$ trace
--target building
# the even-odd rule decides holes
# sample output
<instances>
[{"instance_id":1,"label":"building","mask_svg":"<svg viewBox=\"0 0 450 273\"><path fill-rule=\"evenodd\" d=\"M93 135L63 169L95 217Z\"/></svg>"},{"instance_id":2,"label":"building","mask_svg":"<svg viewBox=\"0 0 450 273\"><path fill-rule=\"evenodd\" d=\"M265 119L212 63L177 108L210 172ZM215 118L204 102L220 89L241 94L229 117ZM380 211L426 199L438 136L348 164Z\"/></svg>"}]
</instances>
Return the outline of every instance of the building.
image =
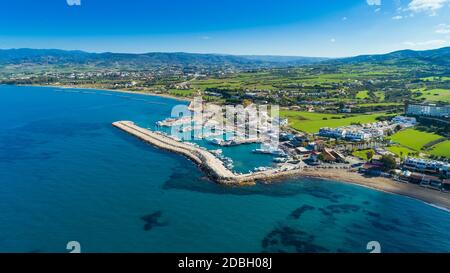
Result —
<instances>
[{"instance_id":1,"label":"building","mask_svg":"<svg viewBox=\"0 0 450 273\"><path fill-rule=\"evenodd\" d=\"M351 141L362 141L371 139L373 136L371 133L363 131L364 130L356 130L348 132L345 135L345 139L347 139Z\"/></svg>"},{"instance_id":2,"label":"building","mask_svg":"<svg viewBox=\"0 0 450 273\"><path fill-rule=\"evenodd\" d=\"M380 138L388 134L388 132L393 132L398 125L404 126L396 122L404 122L409 123L413 122L412 118L401 119L403 117L398 117L394 122L382 121L371 123L364 124L360 125L352 125L335 128L330 128L326 127L320 128L318 135L320 136L333 138L340 139L345 139L351 141L364 141L377 138Z\"/></svg>"},{"instance_id":3,"label":"building","mask_svg":"<svg viewBox=\"0 0 450 273\"><path fill-rule=\"evenodd\" d=\"M320 128L319 133L320 136L335 138L344 138L346 135L347 130L343 128L333 128L323 127L325 128Z\"/></svg>"},{"instance_id":4,"label":"building","mask_svg":"<svg viewBox=\"0 0 450 273\"><path fill-rule=\"evenodd\" d=\"M440 173L448 176L450 173L450 164L445 162L433 160L429 160L420 158L417 158L407 157L405 161L404 162L404 167L408 169L420 171L425 172Z\"/></svg>"},{"instance_id":5,"label":"building","mask_svg":"<svg viewBox=\"0 0 450 273\"><path fill-rule=\"evenodd\" d=\"M446 105L426 104L407 104L406 107L406 111L405 111L407 115L420 116L441 117L449 117L450 115L450 105Z\"/></svg>"},{"instance_id":6,"label":"building","mask_svg":"<svg viewBox=\"0 0 450 273\"><path fill-rule=\"evenodd\" d=\"M400 125L404 127L411 127L415 125L417 123L416 118L413 117L397 116L390 121L392 122Z\"/></svg>"}]
</instances>

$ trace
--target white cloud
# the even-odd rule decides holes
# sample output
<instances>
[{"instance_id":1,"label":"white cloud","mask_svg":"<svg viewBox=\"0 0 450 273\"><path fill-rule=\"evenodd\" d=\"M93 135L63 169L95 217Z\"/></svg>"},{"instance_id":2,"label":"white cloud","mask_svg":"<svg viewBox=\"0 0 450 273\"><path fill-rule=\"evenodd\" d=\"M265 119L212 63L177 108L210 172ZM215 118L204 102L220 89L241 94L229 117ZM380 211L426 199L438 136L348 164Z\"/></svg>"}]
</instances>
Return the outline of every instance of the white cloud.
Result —
<instances>
[{"instance_id":1,"label":"white cloud","mask_svg":"<svg viewBox=\"0 0 450 273\"><path fill-rule=\"evenodd\" d=\"M432 16L436 15L436 12L444 6L449 0L411 0L411 1L408 5L408 10L418 13L421 12L425 12Z\"/></svg>"},{"instance_id":2,"label":"white cloud","mask_svg":"<svg viewBox=\"0 0 450 273\"><path fill-rule=\"evenodd\" d=\"M335 43L336 41L336 39L335 38L331 38L330 41L331 43Z\"/></svg>"},{"instance_id":3,"label":"white cloud","mask_svg":"<svg viewBox=\"0 0 450 273\"><path fill-rule=\"evenodd\" d=\"M81 0L66 0L67 4L70 6L75 6L73 5L77 6L80 6L81 4Z\"/></svg>"},{"instance_id":4,"label":"white cloud","mask_svg":"<svg viewBox=\"0 0 450 273\"><path fill-rule=\"evenodd\" d=\"M395 16L393 16L392 19L395 20L399 20L403 19L403 16L399 15Z\"/></svg>"},{"instance_id":5,"label":"white cloud","mask_svg":"<svg viewBox=\"0 0 450 273\"><path fill-rule=\"evenodd\" d=\"M371 6L380 6L381 4L381 0L366 0L367 4Z\"/></svg>"},{"instance_id":6,"label":"white cloud","mask_svg":"<svg viewBox=\"0 0 450 273\"><path fill-rule=\"evenodd\" d=\"M443 24L439 24L436 28L435 32L439 34L450 34L450 25Z\"/></svg>"},{"instance_id":7,"label":"white cloud","mask_svg":"<svg viewBox=\"0 0 450 273\"><path fill-rule=\"evenodd\" d=\"M405 45L412 48L428 48L439 47L445 45L447 42L444 40L428 40L430 41L416 42L412 42L408 41L403 43Z\"/></svg>"},{"instance_id":8,"label":"white cloud","mask_svg":"<svg viewBox=\"0 0 450 273\"><path fill-rule=\"evenodd\" d=\"M378 8L373 11L377 13L381 10L381 9L382 8Z\"/></svg>"}]
</instances>

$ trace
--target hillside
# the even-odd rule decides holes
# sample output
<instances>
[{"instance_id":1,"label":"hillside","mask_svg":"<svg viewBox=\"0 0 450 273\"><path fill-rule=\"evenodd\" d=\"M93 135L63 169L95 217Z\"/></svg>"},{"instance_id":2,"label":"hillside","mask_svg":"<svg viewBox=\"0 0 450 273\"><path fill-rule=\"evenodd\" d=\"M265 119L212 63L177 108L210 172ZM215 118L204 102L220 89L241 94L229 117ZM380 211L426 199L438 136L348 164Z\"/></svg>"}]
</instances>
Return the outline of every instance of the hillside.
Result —
<instances>
[{"instance_id":1,"label":"hillside","mask_svg":"<svg viewBox=\"0 0 450 273\"><path fill-rule=\"evenodd\" d=\"M370 64L393 65L427 65L450 66L450 47L444 47L444 48L429 50L422 51L406 50L397 51L386 54L370 55L362 55L354 57L344 58L333 60L328 61L328 63L333 64Z\"/></svg>"},{"instance_id":2,"label":"hillside","mask_svg":"<svg viewBox=\"0 0 450 273\"><path fill-rule=\"evenodd\" d=\"M0 50L0 65L7 66L31 66L44 64L52 66L83 66L105 68L120 68L138 70L153 69L163 67L200 68L217 68L254 69L268 67L283 67L293 65L300 65L316 63L324 60L324 58L302 57L255 56L242 56L211 54L201 54L177 52L178 53L162 53L158 52L141 54L107 53L90 53L82 51L68 51L52 49L11 49L7 50Z\"/></svg>"}]
</instances>

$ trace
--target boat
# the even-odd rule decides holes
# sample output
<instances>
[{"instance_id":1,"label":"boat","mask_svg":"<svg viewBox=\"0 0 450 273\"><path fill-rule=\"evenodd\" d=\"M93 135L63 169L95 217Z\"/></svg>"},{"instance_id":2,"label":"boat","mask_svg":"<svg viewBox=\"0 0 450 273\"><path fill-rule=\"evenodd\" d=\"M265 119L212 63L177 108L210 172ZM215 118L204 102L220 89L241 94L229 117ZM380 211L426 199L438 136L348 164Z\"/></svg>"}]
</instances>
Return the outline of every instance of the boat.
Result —
<instances>
[{"instance_id":1,"label":"boat","mask_svg":"<svg viewBox=\"0 0 450 273\"><path fill-rule=\"evenodd\" d=\"M273 153L269 150L263 149L256 149L252 150L253 153L262 154L269 154Z\"/></svg>"},{"instance_id":2,"label":"boat","mask_svg":"<svg viewBox=\"0 0 450 273\"><path fill-rule=\"evenodd\" d=\"M220 149L216 149L218 150L211 150L210 152L217 156L222 154L223 151Z\"/></svg>"},{"instance_id":3,"label":"boat","mask_svg":"<svg viewBox=\"0 0 450 273\"><path fill-rule=\"evenodd\" d=\"M279 163L283 163L287 161L287 158L285 157L277 157L273 159L274 162Z\"/></svg>"},{"instance_id":4,"label":"boat","mask_svg":"<svg viewBox=\"0 0 450 273\"><path fill-rule=\"evenodd\" d=\"M258 167L254 168L254 171L257 172L265 171L269 169L270 168L264 167Z\"/></svg>"},{"instance_id":5,"label":"boat","mask_svg":"<svg viewBox=\"0 0 450 273\"><path fill-rule=\"evenodd\" d=\"M262 149L255 149L251 152L259 154L270 154L278 156L283 157L287 156L285 152L281 150Z\"/></svg>"},{"instance_id":6,"label":"boat","mask_svg":"<svg viewBox=\"0 0 450 273\"><path fill-rule=\"evenodd\" d=\"M208 140L209 142L215 145L221 145L223 142L223 140L218 138L215 138Z\"/></svg>"}]
</instances>

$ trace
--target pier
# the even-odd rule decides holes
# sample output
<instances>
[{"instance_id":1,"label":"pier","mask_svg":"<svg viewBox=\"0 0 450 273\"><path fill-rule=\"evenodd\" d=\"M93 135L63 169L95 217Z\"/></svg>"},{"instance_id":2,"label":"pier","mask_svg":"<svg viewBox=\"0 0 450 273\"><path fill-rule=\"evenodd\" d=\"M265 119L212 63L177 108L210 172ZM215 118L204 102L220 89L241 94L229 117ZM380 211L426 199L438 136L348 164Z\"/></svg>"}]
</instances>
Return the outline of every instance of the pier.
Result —
<instances>
[{"instance_id":1,"label":"pier","mask_svg":"<svg viewBox=\"0 0 450 273\"><path fill-rule=\"evenodd\" d=\"M136 126L133 122L127 121L120 121L112 123L114 124L112 125L134 136L159 148L181 154L187 157L193 161L203 169L209 177L221 183L236 183L235 175L223 165L223 162L221 161L208 151L189 143L178 141L166 135Z\"/></svg>"},{"instance_id":2,"label":"pier","mask_svg":"<svg viewBox=\"0 0 450 273\"><path fill-rule=\"evenodd\" d=\"M204 171L207 176L216 182L226 184L243 184L255 182L257 180L267 180L299 174L302 169L300 168L279 168L239 175L234 173L225 167L223 162L210 152L191 143L187 142L182 142L162 133L153 131L139 127L130 121L119 121L112 124L114 126L150 144L156 147L183 155L190 159L200 167Z\"/></svg>"}]
</instances>

